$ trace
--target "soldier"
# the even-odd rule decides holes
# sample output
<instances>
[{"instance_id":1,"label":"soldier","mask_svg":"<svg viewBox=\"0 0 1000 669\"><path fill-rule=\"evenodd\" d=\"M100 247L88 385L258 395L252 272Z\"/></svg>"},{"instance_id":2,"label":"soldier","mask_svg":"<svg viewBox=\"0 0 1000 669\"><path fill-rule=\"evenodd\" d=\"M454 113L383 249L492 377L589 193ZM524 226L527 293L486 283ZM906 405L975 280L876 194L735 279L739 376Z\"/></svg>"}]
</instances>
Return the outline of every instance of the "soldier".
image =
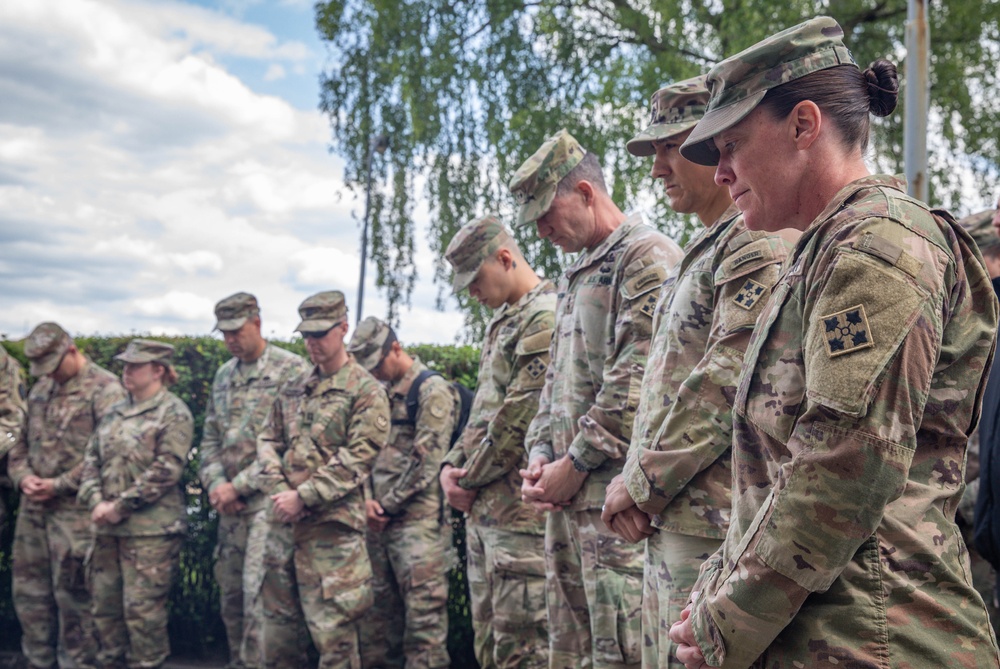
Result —
<instances>
[{"instance_id":1,"label":"soldier","mask_svg":"<svg viewBox=\"0 0 1000 669\"><path fill-rule=\"evenodd\" d=\"M704 75L660 89L652 96L652 123L626 145L634 156L656 155L651 176L663 181L672 209L680 213L695 213L705 228L690 241L680 264L660 296L628 459L623 472L608 487L603 518L613 530L621 525L620 535L631 541L643 538L629 533L630 525L619 516L635 508L649 515L657 531L646 542L643 600L643 668L682 667L675 659L667 632L686 604L702 563L719 548L729 524L732 476L730 462L732 392L754 324L769 296L789 247L778 237L747 230L725 187L714 183L714 169L687 161L677 151L703 113L709 97Z\"/></svg>"},{"instance_id":2,"label":"soldier","mask_svg":"<svg viewBox=\"0 0 1000 669\"><path fill-rule=\"evenodd\" d=\"M265 573L260 596L264 601L261 640L266 667L296 669L306 666L304 651L309 635L319 653L322 669L356 669L360 664L357 622L372 604L372 571L364 540L366 522L363 488L379 450L385 446L390 427L388 399L382 386L346 351L347 309L341 291L325 291L307 298L298 308L302 320L296 329L302 333L314 368L280 390L258 440L258 457L262 470L262 489L272 496L272 521L265 550Z\"/></svg>"},{"instance_id":3,"label":"soldier","mask_svg":"<svg viewBox=\"0 0 1000 669\"><path fill-rule=\"evenodd\" d=\"M549 361L549 349L555 322L556 287L548 280L541 280L524 258L508 230L495 216L489 216L468 222L452 239L445 254L454 271L453 288L456 293L466 289L482 304L494 310L482 347L475 396L466 429L447 457L439 476L450 506L465 512L467 568L476 657L482 669L544 669L548 664L548 638L545 605L544 516L520 498L521 469L527 467L526 430L535 414Z\"/></svg>"},{"instance_id":4,"label":"soldier","mask_svg":"<svg viewBox=\"0 0 1000 669\"><path fill-rule=\"evenodd\" d=\"M520 204L518 223L536 223L538 235L570 253L583 252L561 277L551 360L537 413L528 430L529 468L522 471L524 499L548 510L545 537L550 666L554 669L637 667L640 661L640 618L643 560L643 548L626 542L607 529L599 517L607 486L624 465L652 328L652 316L663 283L682 254L676 244L642 223L640 215L625 216L608 196L597 157L585 150L563 129L547 141L515 174L509 186ZM651 533L647 518L643 531Z\"/></svg>"},{"instance_id":5,"label":"soldier","mask_svg":"<svg viewBox=\"0 0 1000 669\"><path fill-rule=\"evenodd\" d=\"M227 349L234 357L221 366L215 376L206 412L203 436L200 447L201 462L199 475L213 508L220 514L214 573L220 589L221 614L225 625L230 652L230 667L260 668L259 630L260 604L257 600L263 575L263 552L266 541L268 498L258 488L259 469L256 457L256 439L279 388L309 369L301 357L270 344L262 337L260 311L255 296L241 292L221 300L215 307L216 328L222 332Z\"/></svg>"},{"instance_id":6,"label":"soldier","mask_svg":"<svg viewBox=\"0 0 1000 669\"><path fill-rule=\"evenodd\" d=\"M391 429L387 445L377 456L370 479L371 494L365 503L368 527L367 546L373 569L374 605L360 622L362 666L368 669L435 669L448 667L448 575L451 565L451 525L443 517L443 498L437 475L457 420L458 398L456 390L440 375L422 375L429 368L406 353L389 324L371 316L360 323L347 348L359 364L379 380L389 384ZM408 403L414 383L418 383L413 421Z\"/></svg>"},{"instance_id":7,"label":"soldier","mask_svg":"<svg viewBox=\"0 0 1000 669\"><path fill-rule=\"evenodd\" d=\"M193 418L186 404L166 388L178 379L171 363L175 347L162 342L135 338L117 358L125 363L121 381L130 394L104 417L88 443L78 500L90 510L94 535L87 575L93 599L94 623L100 645L97 657L100 668L159 668L170 653L168 630L168 602L173 576L177 569L187 525L185 495L180 484L193 439Z\"/></svg>"},{"instance_id":8,"label":"soldier","mask_svg":"<svg viewBox=\"0 0 1000 669\"><path fill-rule=\"evenodd\" d=\"M13 547L13 601L23 630L22 651L30 666L40 669L95 666L91 600L84 582L84 559L91 541L90 517L86 506L77 501L86 446L100 420L126 395L117 378L88 359L59 325L49 322L38 325L24 342L32 376L40 377L29 393L26 425L10 454L9 471L15 486L22 494Z\"/></svg>"},{"instance_id":9,"label":"soldier","mask_svg":"<svg viewBox=\"0 0 1000 669\"><path fill-rule=\"evenodd\" d=\"M728 186L750 230L792 227L803 231L758 322L733 399L733 506L730 529L722 547L703 567L691 605L669 632L679 659L691 668L894 667L1000 667L997 646L981 599L973 588L954 513L962 492L968 434L978 421L984 371L991 367L997 322L997 301L974 243L950 215L906 196L902 179L869 173L864 160L872 113L882 117L894 110L899 82L893 64L881 59L861 73L842 41L843 31L832 18L820 17L781 32L716 65L709 74L710 101L707 112L680 149L688 160L717 166L716 180Z\"/></svg>"},{"instance_id":10,"label":"soldier","mask_svg":"<svg viewBox=\"0 0 1000 669\"><path fill-rule=\"evenodd\" d=\"M9 355L4 347L0 343L0 533L5 532L8 513L5 497L11 484L7 474L7 455L19 438L24 425L26 413L25 398L26 393L23 376L23 371L17 361Z\"/></svg>"}]
</instances>

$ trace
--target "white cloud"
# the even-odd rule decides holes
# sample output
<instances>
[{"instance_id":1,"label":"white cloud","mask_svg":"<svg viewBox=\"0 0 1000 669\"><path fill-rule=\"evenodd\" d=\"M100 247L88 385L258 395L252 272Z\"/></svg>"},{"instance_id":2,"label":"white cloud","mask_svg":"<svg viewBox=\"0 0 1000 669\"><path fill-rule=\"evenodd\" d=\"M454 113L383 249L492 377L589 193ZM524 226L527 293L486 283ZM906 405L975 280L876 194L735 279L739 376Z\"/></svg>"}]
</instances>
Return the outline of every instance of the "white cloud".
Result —
<instances>
[{"instance_id":1,"label":"white cloud","mask_svg":"<svg viewBox=\"0 0 1000 669\"><path fill-rule=\"evenodd\" d=\"M186 320L199 320L207 313L211 313L213 306L213 302L203 296L183 291L171 291L161 297L135 299L132 303L136 311L145 316L162 317L174 317Z\"/></svg>"},{"instance_id":2,"label":"white cloud","mask_svg":"<svg viewBox=\"0 0 1000 669\"><path fill-rule=\"evenodd\" d=\"M271 63L264 74L265 81L274 81L284 79L286 76L286 71L284 67L275 63Z\"/></svg>"}]
</instances>

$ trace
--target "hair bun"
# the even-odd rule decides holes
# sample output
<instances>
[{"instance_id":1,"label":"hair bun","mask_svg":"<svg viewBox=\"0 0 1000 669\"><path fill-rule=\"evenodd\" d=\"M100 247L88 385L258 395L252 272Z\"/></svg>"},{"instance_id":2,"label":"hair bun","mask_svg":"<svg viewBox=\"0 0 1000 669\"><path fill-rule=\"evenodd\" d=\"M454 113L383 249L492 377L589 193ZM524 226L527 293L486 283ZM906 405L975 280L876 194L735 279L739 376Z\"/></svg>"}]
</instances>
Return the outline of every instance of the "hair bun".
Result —
<instances>
[{"instance_id":1,"label":"hair bun","mask_svg":"<svg viewBox=\"0 0 1000 669\"><path fill-rule=\"evenodd\" d=\"M866 81L869 98L869 110L874 116L884 117L889 115L897 106L899 85L896 66L891 62L885 59L878 59L869 66L863 73Z\"/></svg>"}]
</instances>

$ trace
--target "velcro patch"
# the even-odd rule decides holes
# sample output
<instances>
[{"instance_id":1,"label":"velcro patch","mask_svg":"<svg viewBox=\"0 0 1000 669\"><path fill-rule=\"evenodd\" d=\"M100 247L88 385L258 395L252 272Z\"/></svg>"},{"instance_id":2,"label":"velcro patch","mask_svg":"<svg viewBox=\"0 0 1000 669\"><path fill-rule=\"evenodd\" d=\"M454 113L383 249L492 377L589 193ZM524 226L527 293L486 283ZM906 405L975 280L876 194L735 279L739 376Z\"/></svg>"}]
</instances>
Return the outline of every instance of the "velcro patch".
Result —
<instances>
[{"instance_id":1,"label":"velcro patch","mask_svg":"<svg viewBox=\"0 0 1000 669\"><path fill-rule=\"evenodd\" d=\"M874 343L864 305L860 304L836 313L821 317L826 338L827 351L830 358L836 357L873 347Z\"/></svg>"},{"instance_id":2,"label":"velcro patch","mask_svg":"<svg viewBox=\"0 0 1000 669\"><path fill-rule=\"evenodd\" d=\"M751 310L757 305L758 301L766 297L767 287L751 279L747 279L738 293L734 296L733 301L737 306L747 310Z\"/></svg>"},{"instance_id":3,"label":"velcro patch","mask_svg":"<svg viewBox=\"0 0 1000 669\"><path fill-rule=\"evenodd\" d=\"M655 312L659 295L650 293L645 299L639 309L640 312L652 318Z\"/></svg>"},{"instance_id":4,"label":"velcro patch","mask_svg":"<svg viewBox=\"0 0 1000 669\"><path fill-rule=\"evenodd\" d=\"M380 414L376 416L375 422L378 429L383 430L387 429L389 425L388 419L384 415Z\"/></svg>"},{"instance_id":5,"label":"velcro patch","mask_svg":"<svg viewBox=\"0 0 1000 669\"><path fill-rule=\"evenodd\" d=\"M548 365L539 358L535 358L525 366L525 370L532 379L536 379L545 373Z\"/></svg>"}]
</instances>

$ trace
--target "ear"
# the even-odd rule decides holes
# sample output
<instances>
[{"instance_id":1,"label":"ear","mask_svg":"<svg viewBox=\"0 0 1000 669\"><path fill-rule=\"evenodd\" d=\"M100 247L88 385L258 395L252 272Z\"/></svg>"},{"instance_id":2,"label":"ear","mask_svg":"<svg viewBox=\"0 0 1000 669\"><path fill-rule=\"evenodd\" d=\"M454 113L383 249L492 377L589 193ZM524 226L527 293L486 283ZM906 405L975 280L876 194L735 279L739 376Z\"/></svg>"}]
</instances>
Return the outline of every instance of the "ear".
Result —
<instances>
[{"instance_id":1,"label":"ear","mask_svg":"<svg viewBox=\"0 0 1000 669\"><path fill-rule=\"evenodd\" d=\"M392 343L391 348L391 354L398 356L402 351L401 343L397 340Z\"/></svg>"},{"instance_id":2,"label":"ear","mask_svg":"<svg viewBox=\"0 0 1000 669\"><path fill-rule=\"evenodd\" d=\"M512 267L513 263L513 257L509 249L502 248L497 251L495 258L504 267L505 271L509 271Z\"/></svg>"},{"instance_id":3,"label":"ear","mask_svg":"<svg viewBox=\"0 0 1000 669\"><path fill-rule=\"evenodd\" d=\"M823 124L822 111L812 100L803 100L794 107L788 116L789 128L794 143L799 151L809 148L819 137Z\"/></svg>"},{"instance_id":4,"label":"ear","mask_svg":"<svg viewBox=\"0 0 1000 669\"><path fill-rule=\"evenodd\" d=\"M594 203L595 194L595 190L592 184L588 181L584 180L580 180L576 185L576 190L580 193L584 200L585 205L590 206Z\"/></svg>"}]
</instances>

